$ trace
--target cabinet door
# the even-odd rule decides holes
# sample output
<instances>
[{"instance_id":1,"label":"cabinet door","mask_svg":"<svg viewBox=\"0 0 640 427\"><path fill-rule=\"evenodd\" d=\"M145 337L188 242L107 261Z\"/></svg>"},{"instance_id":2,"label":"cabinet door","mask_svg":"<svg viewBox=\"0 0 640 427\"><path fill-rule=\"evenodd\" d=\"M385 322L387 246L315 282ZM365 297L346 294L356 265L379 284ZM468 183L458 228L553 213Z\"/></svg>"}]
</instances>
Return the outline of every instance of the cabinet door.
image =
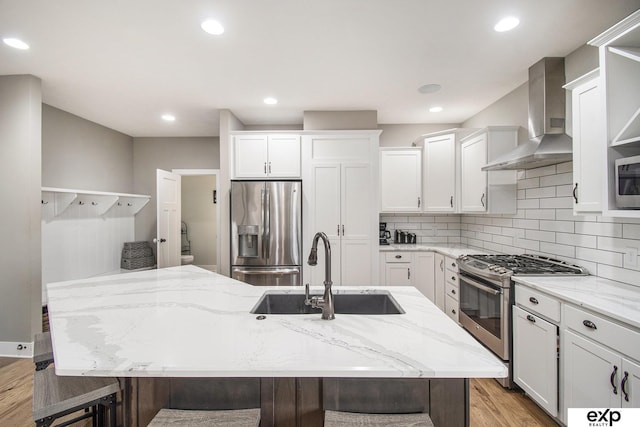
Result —
<instances>
[{"instance_id":1,"label":"cabinet door","mask_svg":"<svg viewBox=\"0 0 640 427\"><path fill-rule=\"evenodd\" d=\"M243 135L234 137L234 176L237 178L262 178L267 176L268 159L267 152L267 135Z\"/></svg>"},{"instance_id":2,"label":"cabinet door","mask_svg":"<svg viewBox=\"0 0 640 427\"><path fill-rule=\"evenodd\" d=\"M414 269L415 275L413 285L425 296L431 301L435 303L435 267L434 262L435 254L432 252L416 252L414 255Z\"/></svg>"},{"instance_id":3,"label":"cabinet door","mask_svg":"<svg viewBox=\"0 0 640 427\"><path fill-rule=\"evenodd\" d=\"M380 171L381 211L402 211L407 212L416 211L420 211L422 202L421 197L421 153L419 149L412 149L408 150L381 150L380 155Z\"/></svg>"},{"instance_id":4,"label":"cabinet door","mask_svg":"<svg viewBox=\"0 0 640 427\"><path fill-rule=\"evenodd\" d=\"M453 320L457 323L459 323L459 301L453 298L446 294L445 299L445 306L444 310L447 315Z\"/></svg>"},{"instance_id":5,"label":"cabinet door","mask_svg":"<svg viewBox=\"0 0 640 427\"><path fill-rule=\"evenodd\" d=\"M566 420L566 408L611 408L620 406L620 392L619 388L621 361L619 356L599 345L567 330L563 330L563 339L561 343L562 362L564 383L563 388L565 415ZM617 394L613 393L615 385Z\"/></svg>"},{"instance_id":6,"label":"cabinet door","mask_svg":"<svg viewBox=\"0 0 640 427\"><path fill-rule=\"evenodd\" d=\"M465 142L461 146L461 210L464 212L485 212L487 209L487 173L480 168L487 163L487 145L486 134L484 134Z\"/></svg>"},{"instance_id":7,"label":"cabinet door","mask_svg":"<svg viewBox=\"0 0 640 427\"><path fill-rule=\"evenodd\" d=\"M369 286L373 285L371 258L371 245L368 239L363 240L347 239L341 239L341 269L340 274L341 280L338 284L349 286Z\"/></svg>"},{"instance_id":8,"label":"cabinet door","mask_svg":"<svg viewBox=\"0 0 640 427\"><path fill-rule=\"evenodd\" d=\"M412 286L411 267L411 263L387 263L385 267L386 285L389 286Z\"/></svg>"},{"instance_id":9,"label":"cabinet door","mask_svg":"<svg viewBox=\"0 0 640 427\"><path fill-rule=\"evenodd\" d=\"M340 283L340 226L341 220L340 215L341 185L340 180L341 164L323 164L312 166L312 191L306 196L312 199L310 204L313 208L310 215L313 233L324 232L329 238L332 251L332 279L334 283ZM321 285L324 280L324 248L318 248L318 265L310 269L310 276L309 284L314 285ZM304 239L312 239L314 235L309 235Z\"/></svg>"},{"instance_id":10,"label":"cabinet door","mask_svg":"<svg viewBox=\"0 0 640 427\"><path fill-rule=\"evenodd\" d=\"M445 311L445 291L446 275L445 258L443 254L436 253L434 256L434 268L435 272L434 275L435 279L434 282L435 286L434 293L434 302L439 309Z\"/></svg>"},{"instance_id":11,"label":"cabinet door","mask_svg":"<svg viewBox=\"0 0 640 427\"><path fill-rule=\"evenodd\" d=\"M343 239L371 239L375 234L375 230L378 225L370 222L373 198L371 181L370 166L367 164L343 164L341 172L341 197L340 201L341 209L341 227L340 232Z\"/></svg>"},{"instance_id":12,"label":"cabinet door","mask_svg":"<svg viewBox=\"0 0 640 427\"><path fill-rule=\"evenodd\" d=\"M640 408L640 365L623 358L622 362L621 385L621 389L622 407L627 407Z\"/></svg>"},{"instance_id":13,"label":"cabinet door","mask_svg":"<svg viewBox=\"0 0 640 427\"><path fill-rule=\"evenodd\" d=\"M435 212L453 212L455 209L455 187L456 183L455 152L455 135L452 134L429 138L426 138L424 142L424 168L425 174L424 197L424 211Z\"/></svg>"},{"instance_id":14,"label":"cabinet door","mask_svg":"<svg viewBox=\"0 0 640 427\"><path fill-rule=\"evenodd\" d=\"M593 213L602 211L602 181L603 177L602 170L605 142L605 135L600 100L599 78L580 86L572 91L573 117L573 155L574 197L574 213Z\"/></svg>"},{"instance_id":15,"label":"cabinet door","mask_svg":"<svg viewBox=\"0 0 640 427\"><path fill-rule=\"evenodd\" d=\"M513 306L513 371L514 380L530 397L553 416L557 416L558 410L558 367L557 350L558 330L557 326L516 306Z\"/></svg>"},{"instance_id":16,"label":"cabinet door","mask_svg":"<svg viewBox=\"0 0 640 427\"><path fill-rule=\"evenodd\" d=\"M300 152L300 140L298 135L270 135L268 138L268 163L267 170L270 177L274 177L295 178L300 177L300 167L301 163Z\"/></svg>"}]
</instances>

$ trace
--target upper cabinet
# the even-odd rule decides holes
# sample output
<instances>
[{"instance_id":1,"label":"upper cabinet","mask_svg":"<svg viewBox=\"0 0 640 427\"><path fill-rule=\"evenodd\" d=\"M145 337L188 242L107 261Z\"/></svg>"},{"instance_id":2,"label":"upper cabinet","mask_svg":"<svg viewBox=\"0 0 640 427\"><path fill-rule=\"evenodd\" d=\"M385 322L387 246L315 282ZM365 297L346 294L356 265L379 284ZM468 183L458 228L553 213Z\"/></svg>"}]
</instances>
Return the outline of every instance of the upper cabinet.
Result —
<instances>
[{"instance_id":1,"label":"upper cabinet","mask_svg":"<svg viewBox=\"0 0 640 427\"><path fill-rule=\"evenodd\" d=\"M603 169L602 159L605 154L605 132L602 111L599 69L595 70L563 86L571 91L572 103L573 139L573 205L575 214L597 214L602 212L602 201Z\"/></svg>"},{"instance_id":2,"label":"upper cabinet","mask_svg":"<svg viewBox=\"0 0 640 427\"><path fill-rule=\"evenodd\" d=\"M490 161L514 149L517 145L518 126L497 126L485 128L466 137L461 140L461 213L475 213L510 214L516 213L516 190L517 178L516 171L484 171L480 169Z\"/></svg>"},{"instance_id":3,"label":"upper cabinet","mask_svg":"<svg viewBox=\"0 0 640 427\"><path fill-rule=\"evenodd\" d=\"M300 141L300 136L293 134L273 134L239 133L233 135L233 178L299 178L301 174Z\"/></svg>"},{"instance_id":4,"label":"upper cabinet","mask_svg":"<svg viewBox=\"0 0 640 427\"><path fill-rule=\"evenodd\" d=\"M456 140L458 133L453 130L451 132L425 135L424 142L424 192L423 211L428 212L456 212L458 204L457 193L458 177L456 163Z\"/></svg>"},{"instance_id":5,"label":"upper cabinet","mask_svg":"<svg viewBox=\"0 0 640 427\"><path fill-rule=\"evenodd\" d=\"M392 149L380 148L380 183L381 195L380 199L382 212L392 212L396 211L407 212L416 212L422 209L422 148L396 148Z\"/></svg>"},{"instance_id":6,"label":"upper cabinet","mask_svg":"<svg viewBox=\"0 0 640 427\"><path fill-rule=\"evenodd\" d=\"M599 48L599 55L601 79L601 110L604 114L604 124L606 144L606 151L604 155L606 171L604 177L603 214L608 216L623 217L640 217L639 208L621 209L616 206L616 159L640 155L640 9L588 43ZM640 176L627 177L635 196Z\"/></svg>"}]
</instances>

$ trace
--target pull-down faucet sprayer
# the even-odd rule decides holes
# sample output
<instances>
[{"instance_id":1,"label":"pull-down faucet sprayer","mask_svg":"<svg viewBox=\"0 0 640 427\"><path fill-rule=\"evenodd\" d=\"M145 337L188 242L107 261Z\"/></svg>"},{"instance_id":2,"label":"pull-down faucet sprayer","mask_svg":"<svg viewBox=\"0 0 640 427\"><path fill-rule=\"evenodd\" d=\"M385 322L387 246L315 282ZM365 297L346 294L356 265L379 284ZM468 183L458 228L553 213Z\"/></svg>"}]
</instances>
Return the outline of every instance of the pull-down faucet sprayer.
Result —
<instances>
[{"instance_id":1,"label":"pull-down faucet sprayer","mask_svg":"<svg viewBox=\"0 0 640 427\"><path fill-rule=\"evenodd\" d=\"M329 239L324 232L317 232L314 237L310 254L308 260L308 264L311 266L317 266L317 250L318 240L322 240L325 250L325 282L324 280L325 291L322 299L315 297L311 298L309 304L313 307L318 308L322 308L322 314L321 318L327 320L331 320L335 318L334 302L332 293L331 268L331 251Z\"/></svg>"}]
</instances>

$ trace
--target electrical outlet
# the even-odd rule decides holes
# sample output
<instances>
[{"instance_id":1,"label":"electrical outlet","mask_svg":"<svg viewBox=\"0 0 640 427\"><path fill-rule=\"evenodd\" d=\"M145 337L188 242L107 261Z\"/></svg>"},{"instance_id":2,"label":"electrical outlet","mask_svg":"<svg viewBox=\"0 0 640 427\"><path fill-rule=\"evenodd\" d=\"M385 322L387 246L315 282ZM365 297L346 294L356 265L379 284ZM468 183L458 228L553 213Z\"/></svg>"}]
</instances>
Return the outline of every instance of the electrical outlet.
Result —
<instances>
[{"instance_id":1,"label":"electrical outlet","mask_svg":"<svg viewBox=\"0 0 640 427\"><path fill-rule=\"evenodd\" d=\"M638 265L638 249L634 247L627 247L625 253L625 264L626 266L637 267Z\"/></svg>"}]
</instances>

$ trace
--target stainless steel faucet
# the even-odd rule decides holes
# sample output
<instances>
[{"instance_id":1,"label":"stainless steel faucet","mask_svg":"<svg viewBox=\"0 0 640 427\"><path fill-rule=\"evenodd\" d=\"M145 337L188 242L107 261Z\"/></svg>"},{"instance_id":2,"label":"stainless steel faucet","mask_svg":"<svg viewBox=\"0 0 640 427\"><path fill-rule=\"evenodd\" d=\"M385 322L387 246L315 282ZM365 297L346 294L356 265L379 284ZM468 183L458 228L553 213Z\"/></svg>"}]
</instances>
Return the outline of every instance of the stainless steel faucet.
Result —
<instances>
[{"instance_id":1,"label":"stainless steel faucet","mask_svg":"<svg viewBox=\"0 0 640 427\"><path fill-rule=\"evenodd\" d=\"M322 238L325 250L325 279L324 284L325 290L322 299L316 296L311 298L307 297L305 300L305 304L310 305L315 308L322 308L322 319L329 320L335 319L334 301L332 292L331 269L331 249L329 240L324 232L317 232L314 237L310 254L308 260L308 264L311 266L317 266L317 250L318 240Z\"/></svg>"}]
</instances>

